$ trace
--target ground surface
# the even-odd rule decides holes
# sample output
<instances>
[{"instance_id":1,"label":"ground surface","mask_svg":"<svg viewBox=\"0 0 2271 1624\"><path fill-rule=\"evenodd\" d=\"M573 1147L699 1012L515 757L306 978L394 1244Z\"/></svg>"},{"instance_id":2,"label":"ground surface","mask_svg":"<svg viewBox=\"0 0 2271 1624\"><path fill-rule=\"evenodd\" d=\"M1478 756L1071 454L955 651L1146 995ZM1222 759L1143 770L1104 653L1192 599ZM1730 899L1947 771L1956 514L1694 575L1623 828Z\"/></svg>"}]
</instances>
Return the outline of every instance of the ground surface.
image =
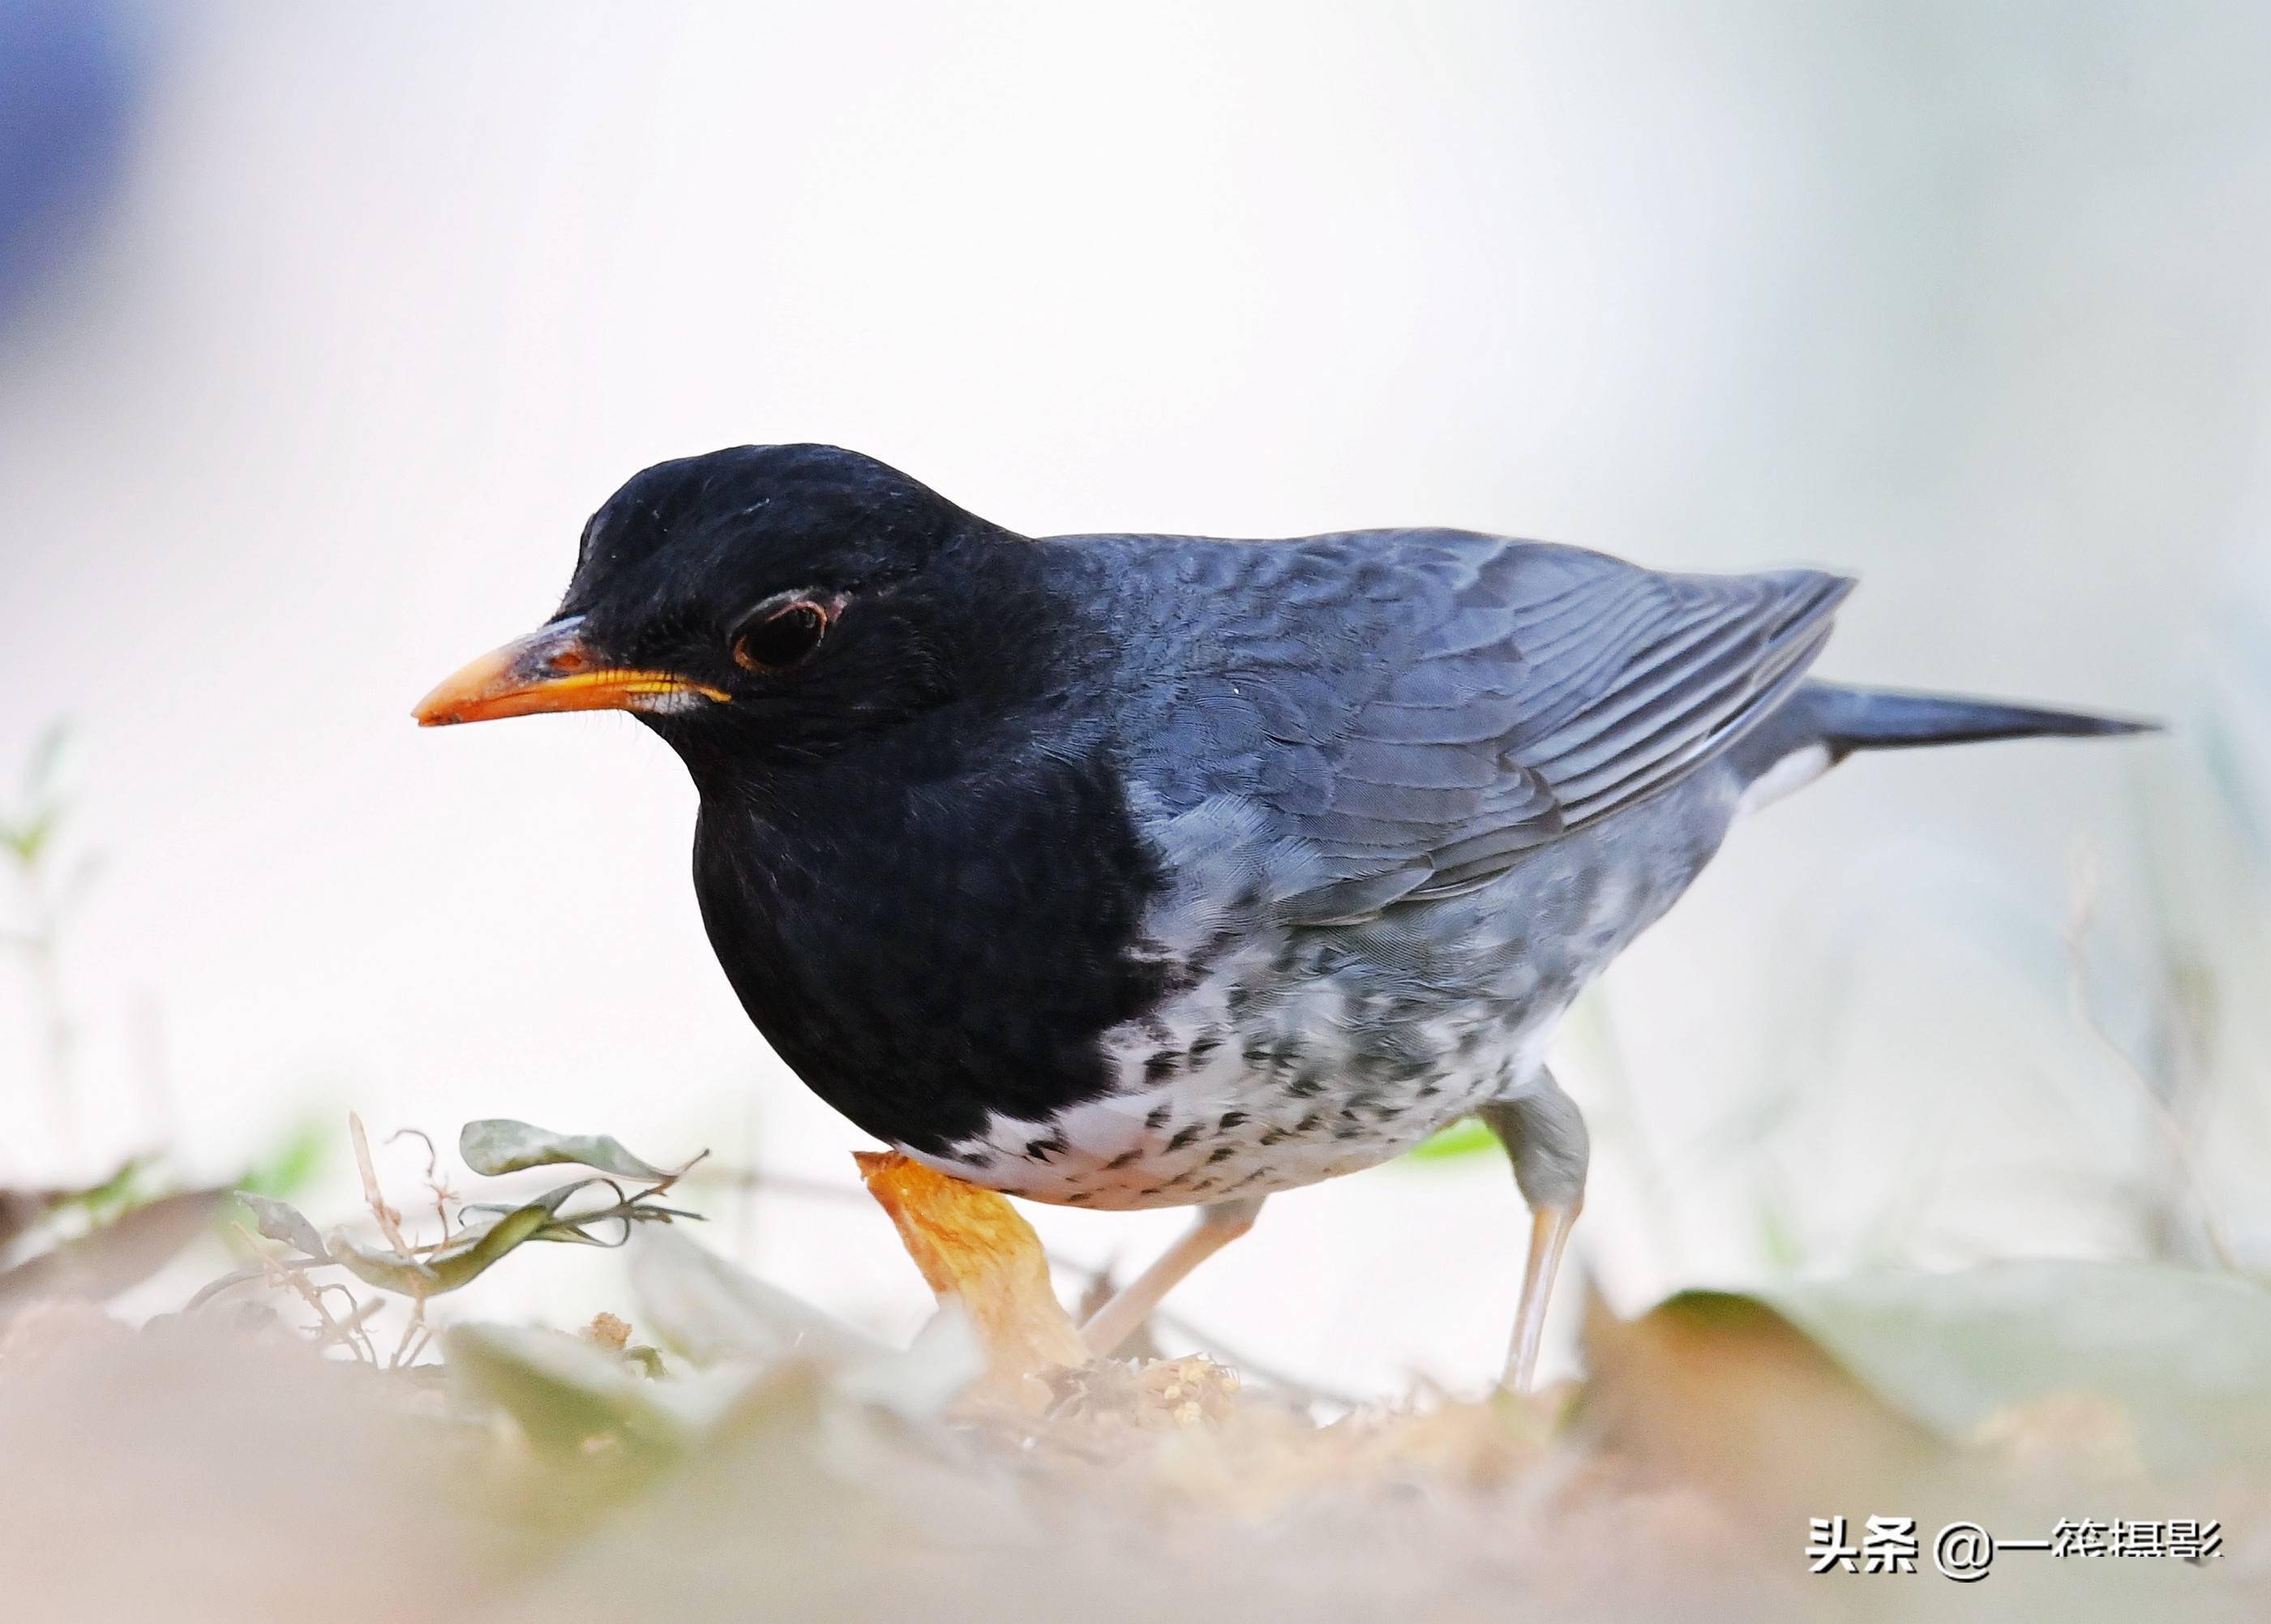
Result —
<instances>
[{"instance_id":1,"label":"ground surface","mask_svg":"<svg viewBox=\"0 0 2271 1624\"><path fill-rule=\"evenodd\" d=\"M2271 1615L2271 1307L2255 1286L2227 1278L2070 1265L1850 1285L1780 1303L1694 1292L1628 1322L1592 1315L1586 1383L1524 1401L1428 1395L1336 1416L1203 1360L1086 1361L1027 1228L1004 1202L887 1158L867 1176L946 1309L911 1351L882 1347L763 1285L664 1225L637 1225L633 1302L577 1334L462 1324L440 1339L440 1361L391 1371L324 1351L242 1292L134 1330L82 1301L19 1303L0 1337L0 1573L10 1618L262 1620L920 1619L2259 1619ZM1983 1579L1960 1583L1935 1571L1934 1537L1960 1520L2006 1539L2053 1537L2073 1553L2004 1548ZM1915 1572L1843 1572L1838 1546L1900 1567L1898 1535L1866 1536L1871 1516L1915 1519Z\"/></svg>"}]
</instances>

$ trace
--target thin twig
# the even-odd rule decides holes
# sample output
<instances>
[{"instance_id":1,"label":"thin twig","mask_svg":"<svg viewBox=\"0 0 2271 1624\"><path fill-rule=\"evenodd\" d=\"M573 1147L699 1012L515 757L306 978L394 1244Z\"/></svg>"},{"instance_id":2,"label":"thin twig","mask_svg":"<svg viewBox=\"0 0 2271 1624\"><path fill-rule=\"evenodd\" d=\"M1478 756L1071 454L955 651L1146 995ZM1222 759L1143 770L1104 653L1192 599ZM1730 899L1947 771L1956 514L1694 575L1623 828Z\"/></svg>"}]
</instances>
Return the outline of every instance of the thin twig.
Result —
<instances>
[{"instance_id":1,"label":"thin twig","mask_svg":"<svg viewBox=\"0 0 2271 1624\"><path fill-rule=\"evenodd\" d=\"M184 1315L194 1313L208 1301L237 1285L267 1278L267 1267L257 1264L239 1268L209 1283L196 1292L187 1302L182 1310Z\"/></svg>"},{"instance_id":2,"label":"thin twig","mask_svg":"<svg viewBox=\"0 0 2271 1624\"><path fill-rule=\"evenodd\" d=\"M385 1306L386 1300L382 1296L358 1301L344 1285L335 1284L320 1289L326 1291L338 1291L354 1305L347 1316L341 1322L342 1327L348 1334L359 1339L365 1361L376 1368L379 1364L378 1356L366 1328L367 1322L376 1315Z\"/></svg>"},{"instance_id":3,"label":"thin twig","mask_svg":"<svg viewBox=\"0 0 2271 1624\"><path fill-rule=\"evenodd\" d=\"M424 1177L430 1181L436 1177L438 1170L438 1152L431 1136L414 1126L402 1128L391 1134L383 1143L390 1145L398 1140L406 1137L415 1137L424 1144L428 1153L428 1162Z\"/></svg>"},{"instance_id":4,"label":"thin twig","mask_svg":"<svg viewBox=\"0 0 2271 1624\"><path fill-rule=\"evenodd\" d=\"M348 1117L351 1136L366 1200L383 1235L397 1253L406 1258L413 1255L399 1226L399 1214L387 1204L378 1184L364 1126L358 1114L349 1111Z\"/></svg>"},{"instance_id":5,"label":"thin twig","mask_svg":"<svg viewBox=\"0 0 2271 1624\"><path fill-rule=\"evenodd\" d=\"M264 1255L261 1260L272 1285L292 1291L317 1315L321 1335L320 1340L327 1344L346 1339L338 1324L322 1300L322 1292L309 1283L302 1273L286 1270L273 1260Z\"/></svg>"},{"instance_id":6,"label":"thin twig","mask_svg":"<svg viewBox=\"0 0 2271 1624\"><path fill-rule=\"evenodd\" d=\"M424 1144L428 1156L424 1176L426 1186L432 1197L441 1235L436 1245L437 1248L447 1242L450 1232L449 1203L457 1197L440 1173L438 1151L431 1136L415 1127L405 1127L390 1135L384 1143L389 1144L406 1137L414 1137Z\"/></svg>"},{"instance_id":7,"label":"thin twig","mask_svg":"<svg viewBox=\"0 0 2271 1624\"><path fill-rule=\"evenodd\" d=\"M402 1335L389 1361L388 1369L392 1370L400 1369L414 1337L424 1330L426 1300L421 1297L413 1300L413 1307L406 1322Z\"/></svg>"},{"instance_id":8,"label":"thin twig","mask_svg":"<svg viewBox=\"0 0 2271 1624\"><path fill-rule=\"evenodd\" d=\"M432 1344L433 1333L432 1327L422 1319L423 1304L422 1300L419 1304L420 1318L416 1327L416 1337L403 1358L402 1367L406 1368L414 1365Z\"/></svg>"}]
</instances>

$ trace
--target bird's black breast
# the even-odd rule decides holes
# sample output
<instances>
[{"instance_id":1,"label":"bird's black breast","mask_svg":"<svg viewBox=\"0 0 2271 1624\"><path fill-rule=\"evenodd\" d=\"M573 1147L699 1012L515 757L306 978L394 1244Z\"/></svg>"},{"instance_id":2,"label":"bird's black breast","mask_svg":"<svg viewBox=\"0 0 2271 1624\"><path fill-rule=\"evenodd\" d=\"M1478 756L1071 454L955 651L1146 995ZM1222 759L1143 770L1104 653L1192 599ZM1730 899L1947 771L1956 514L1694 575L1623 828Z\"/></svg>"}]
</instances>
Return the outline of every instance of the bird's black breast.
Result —
<instances>
[{"instance_id":1,"label":"bird's black breast","mask_svg":"<svg viewBox=\"0 0 2271 1624\"><path fill-rule=\"evenodd\" d=\"M696 882L706 927L720 962L751 1018L786 1062L817 1093L870 1134L920 1150L976 1134L994 1112L1037 1119L1108 1090L1099 1035L1158 1002L1159 972L1130 953L1144 905L1160 883L1128 810L1124 788L1108 754L1027 747L1014 740L940 752L948 763L847 757L780 788L763 803L705 796L696 846Z\"/></svg>"}]
</instances>

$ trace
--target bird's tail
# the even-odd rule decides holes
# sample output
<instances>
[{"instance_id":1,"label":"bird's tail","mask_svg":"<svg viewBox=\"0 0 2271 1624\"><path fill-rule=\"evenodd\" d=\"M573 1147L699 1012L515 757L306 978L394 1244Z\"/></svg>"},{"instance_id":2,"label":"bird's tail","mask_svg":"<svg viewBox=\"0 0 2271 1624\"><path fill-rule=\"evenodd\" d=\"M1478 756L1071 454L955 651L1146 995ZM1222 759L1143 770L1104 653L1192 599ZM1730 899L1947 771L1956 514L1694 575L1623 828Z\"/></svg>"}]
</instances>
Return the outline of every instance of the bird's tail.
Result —
<instances>
[{"instance_id":1,"label":"bird's tail","mask_svg":"<svg viewBox=\"0 0 2271 1624\"><path fill-rule=\"evenodd\" d=\"M1969 697L1861 689L1812 681L1801 686L1778 719L1795 725L1795 732L1827 745L1835 759L1857 750L1894 749L2042 736L2084 737L2129 734L2160 730L2159 722L2035 707Z\"/></svg>"}]
</instances>

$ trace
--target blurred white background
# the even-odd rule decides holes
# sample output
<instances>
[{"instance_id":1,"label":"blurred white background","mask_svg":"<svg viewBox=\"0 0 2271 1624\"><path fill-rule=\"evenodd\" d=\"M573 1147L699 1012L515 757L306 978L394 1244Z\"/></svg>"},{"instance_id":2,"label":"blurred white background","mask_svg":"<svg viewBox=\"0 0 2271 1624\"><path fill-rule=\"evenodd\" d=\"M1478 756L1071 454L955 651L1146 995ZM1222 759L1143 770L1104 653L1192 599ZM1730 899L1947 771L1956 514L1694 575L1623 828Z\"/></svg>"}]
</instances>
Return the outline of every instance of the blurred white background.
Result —
<instances>
[{"instance_id":1,"label":"blurred white background","mask_svg":"<svg viewBox=\"0 0 2271 1624\"><path fill-rule=\"evenodd\" d=\"M2169 715L2177 736L2133 746L2014 746L1858 763L1743 831L1687 902L1614 972L1560 1056L1599 1143L1578 1269L1627 1310L1679 1282L2036 1253L2204 1255L2161 1127L2181 1121L2236 1250L2269 1257L2263 889L2271 647L2271 13L2248 4L838 5L158 6L36 2L14 24L69 42L116 103L84 133L85 184L20 215L0 354L0 764L71 719L70 846L101 866L65 921L62 981L77 1038L59 1109L32 983L0 959L0 1181L66 1177L165 1140L194 1173L227 1178L302 1122L356 1106L378 1132L499 1114L849 1185L855 1132L806 1095L749 1031L703 941L686 873L693 795L671 756L628 719L581 717L421 734L406 708L438 676L548 612L587 511L649 461L739 442L821 438L869 451L1012 527L1268 533L1426 521L1580 541L1667 568L1821 562L1862 572L1826 673ZM1255 1358L1359 1392L1494 1373L1527 1228L1501 1163L1398 1166L1283 1199L1173 1307ZM904 1332L928 1300L880 1216L855 1203L710 1193L715 1240L833 1309ZM567 1248L516 1260L465 1300L482 1313L579 1317L614 1303L610 1258ZM1066 1256L1139 1262L1181 1220L1026 1210ZM2112 1050L2068 1010L2064 931L2082 861L2103 878L2089 980ZM344 1217L354 1186L339 1157L310 1210ZM1581 1294L1555 1318L1564 1362Z\"/></svg>"}]
</instances>

